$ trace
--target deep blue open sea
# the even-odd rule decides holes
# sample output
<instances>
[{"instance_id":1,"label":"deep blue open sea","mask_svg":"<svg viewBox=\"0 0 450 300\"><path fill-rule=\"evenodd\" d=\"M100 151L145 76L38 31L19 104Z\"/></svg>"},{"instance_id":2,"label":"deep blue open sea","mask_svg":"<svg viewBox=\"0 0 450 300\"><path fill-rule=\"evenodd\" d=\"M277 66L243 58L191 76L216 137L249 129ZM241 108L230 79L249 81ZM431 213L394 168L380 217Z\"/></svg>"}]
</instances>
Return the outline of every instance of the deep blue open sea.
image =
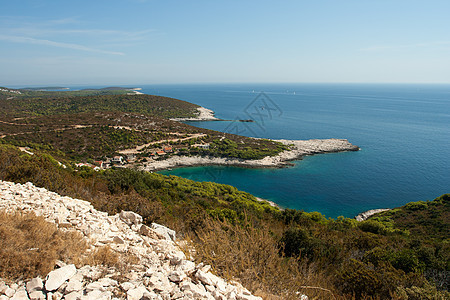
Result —
<instances>
[{"instance_id":1,"label":"deep blue open sea","mask_svg":"<svg viewBox=\"0 0 450 300\"><path fill-rule=\"evenodd\" d=\"M310 156L295 162L295 166L282 169L254 169L231 167L202 167L180 168L162 172L201 181L213 181L229 184L260 197L273 201L283 207L321 212L328 217L344 216L349 217L370 209L398 207L410 201L431 200L445 193L450 193L450 85L364 84L210 84L206 85L153 85L141 86L144 93L168 96L198 104L215 111L217 117L224 119L254 119L256 123L224 122L190 122L195 126L244 135L276 139L344 138L361 147L361 151Z\"/></svg>"}]
</instances>

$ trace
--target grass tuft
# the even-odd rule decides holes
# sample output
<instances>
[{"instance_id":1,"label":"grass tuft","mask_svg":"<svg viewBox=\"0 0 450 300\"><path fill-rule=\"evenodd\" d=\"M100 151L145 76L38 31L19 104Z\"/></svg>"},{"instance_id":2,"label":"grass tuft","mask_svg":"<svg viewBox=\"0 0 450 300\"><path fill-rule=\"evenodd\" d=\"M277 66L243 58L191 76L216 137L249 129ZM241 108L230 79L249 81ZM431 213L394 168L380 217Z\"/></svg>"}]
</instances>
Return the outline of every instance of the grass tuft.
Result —
<instances>
[{"instance_id":1,"label":"grass tuft","mask_svg":"<svg viewBox=\"0 0 450 300\"><path fill-rule=\"evenodd\" d=\"M77 263L81 262L83 254L87 248L87 244L81 235L75 232L58 230L56 225L46 221L43 217L37 216L33 213L12 213L0 212L0 277L7 278L13 280L30 278L38 276L44 276L53 269L57 260L68 262Z\"/></svg>"}]
</instances>

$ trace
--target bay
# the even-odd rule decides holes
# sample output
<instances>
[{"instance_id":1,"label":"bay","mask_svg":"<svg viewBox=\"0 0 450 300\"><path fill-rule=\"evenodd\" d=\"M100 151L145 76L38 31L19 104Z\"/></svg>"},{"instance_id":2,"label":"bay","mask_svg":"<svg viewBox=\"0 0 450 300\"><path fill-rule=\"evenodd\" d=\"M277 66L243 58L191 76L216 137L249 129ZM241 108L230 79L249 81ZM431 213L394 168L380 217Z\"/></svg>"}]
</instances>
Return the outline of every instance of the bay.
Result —
<instances>
[{"instance_id":1,"label":"bay","mask_svg":"<svg viewBox=\"0 0 450 300\"><path fill-rule=\"evenodd\" d=\"M340 84L211 84L207 85L173 85L143 86L143 92L182 99L214 110L220 119L255 119L255 123L209 122L190 122L191 125L250 136L279 139L344 138L361 147L361 151L310 156L295 162L295 166L282 169L252 169L232 167L201 167L179 168L160 173L175 175L200 181L212 181L230 184L259 197L273 201L283 207L322 212L327 217L347 216L352 217L361 212L376 208L393 208L412 201L430 200L444 193L450 192L450 85ZM259 116L251 113L256 111L253 106L262 104L257 98L264 96L268 107L273 109L271 115Z\"/></svg>"},{"instance_id":2,"label":"bay","mask_svg":"<svg viewBox=\"0 0 450 300\"><path fill-rule=\"evenodd\" d=\"M285 139L343 138L361 147L361 151L310 156L295 162L293 167L281 169L253 169L217 166L180 168L160 173L175 175L199 181L212 181L233 185L256 196L273 201L283 207L322 212L327 217L345 216L349 218L369 209L398 207L410 201L430 200L450 191L450 85L428 84L179 84L175 85L138 85L144 93L171 97L195 103L215 111L217 117L228 120L245 119L255 119L255 123L225 122L190 122L191 125L220 131L262 138Z\"/></svg>"}]
</instances>

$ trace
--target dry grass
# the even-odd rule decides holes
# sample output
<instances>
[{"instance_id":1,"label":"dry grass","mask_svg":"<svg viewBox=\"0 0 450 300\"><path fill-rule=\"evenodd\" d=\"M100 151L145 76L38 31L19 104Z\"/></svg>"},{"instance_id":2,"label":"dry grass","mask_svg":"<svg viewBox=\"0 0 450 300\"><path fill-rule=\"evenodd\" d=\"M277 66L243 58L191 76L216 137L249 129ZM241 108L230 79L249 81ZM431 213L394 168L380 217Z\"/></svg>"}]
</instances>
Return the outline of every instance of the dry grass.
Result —
<instances>
[{"instance_id":1,"label":"dry grass","mask_svg":"<svg viewBox=\"0 0 450 300\"><path fill-rule=\"evenodd\" d=\"M107 267L113 267L123 274L128 272L135 265L139 263L139 259L134 255L130 253L120 254L114 251L109 246L100 247L89 253L88 252L88 246L84 238L78 232L70 231L64 231L57 229L56 225L47 221L42 217L37 216L33 213L15 213L11 214L0 211L0 278L2 278L13 281L30 278L38 276L44 277L54 268L57 260L63 261L67 263L72 263L80 267L84 265L101 265Z\"/></svg>"},{"instance_id":2,"label":"dry grass","mask_svg":"<svg viewBox=\"0 0 450 300\"><path fill-rule=\"evenodd\" d=\"M81 235L75 232L65 232L57 229L55 225L46 221L43 217L39 217L32 213L18 213L8 214L0 211L0 277L6 278L12 280L29 278L37 276L44 276L53 269L57 260L68 262L77 263L81 262L83 258L82 256L88 246Z\"/></svg>"},{"instance_id":3,"label":"dry grass","mask_svg":"<svg viewBox=\"0 0 450 300\"><path fill-rule=\"evenodd\" d=\"M124 274L130 271L135 265L139 264L139 258L135 255L131 253L118 253L113 250L108 246L104 246L96 249L89 255L83 260L83 264L92 265L90 266L99 265L117 269L120 273Z\"/></svg>"},{"instance_id":4,"label":"dry grass","mask_svg":"<svg viewBox=\"0 0 450 300\"><path fill-rule=\"evenodd\" d=\"M334 299L333 288L326 276L314 268L314 264L308 264L304 261L281 256L275 240L269 228L254 229L251 225L244 229L240 226L214 220L207 220L203 228L194 234L188 235L189 244L195 247L195 259L212 265L215 273L228 279L238 280L257 295L261 296L265 299L299 299L299 293L308 295L310 299Z\"/></svg>"},{"instance_id":5,"label":"dry grass","mask_svg":"<svg viewBox=\"0 0 450 300\"><path fill-rule=\"evenodd\" d=\"M110 267L116 267L118 266L120 261L119 256L119 254L115 252L108 246L104 246L97 249L89 256L85 262L90 265L102 265Z\"/></svg>"}]
</instances>

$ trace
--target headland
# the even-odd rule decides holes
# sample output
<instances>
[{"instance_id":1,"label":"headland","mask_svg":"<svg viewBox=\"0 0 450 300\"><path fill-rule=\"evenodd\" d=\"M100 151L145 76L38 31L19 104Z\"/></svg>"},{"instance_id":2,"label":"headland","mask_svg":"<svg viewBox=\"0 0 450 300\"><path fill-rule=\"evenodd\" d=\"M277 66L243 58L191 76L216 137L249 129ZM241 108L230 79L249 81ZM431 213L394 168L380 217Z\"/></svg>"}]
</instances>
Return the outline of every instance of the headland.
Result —
<instances>
[{"instance_id":1,"label":"headland","mask_svg":"<svg viewBox=\"0 0 450 300\"><path fill-rule=\"evenodd\" d=\"M284 144L290 148L274 156L267 156L261 159L256 160L232 158L204 156L172 156L165 160L157 161L152 161L145 164L141 169L148 171L161 170L169 168L178 167L198 166L207 165L216 165L235 166L261 168L274 167L284 167L288 166L290 161L302 159L304 156L325 153L352 151L357 151L361 148L352 144L347 139L313 139L309 140L273 140Z\"/></svg>"}]
</instances>

